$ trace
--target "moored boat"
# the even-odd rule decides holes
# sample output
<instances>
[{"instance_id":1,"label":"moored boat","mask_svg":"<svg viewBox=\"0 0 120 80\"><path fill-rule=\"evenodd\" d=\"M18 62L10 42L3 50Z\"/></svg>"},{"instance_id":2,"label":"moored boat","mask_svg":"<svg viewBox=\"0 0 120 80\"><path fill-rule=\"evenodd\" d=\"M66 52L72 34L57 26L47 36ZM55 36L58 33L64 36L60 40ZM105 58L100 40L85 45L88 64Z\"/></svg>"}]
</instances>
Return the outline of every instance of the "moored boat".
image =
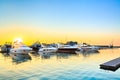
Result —
<instances>
[{"instance_id":1,"label":"moored boat","mask_svg":"<svg viewBox=\"0 0 120 80\"><path fill-rule=\"evenodd\" d=\"M28 54L31 50L32 52L32 48L30 48L25 45L22 45L17 48L14 48L10 49L10 53L16 54L14 53L19 54Z\"/></svg>"},{"instance_id":2,"label":"moored boat","mask_svg":"<svg viewBox=\"0 0 120 80\"><path fill-rule=\"evenodd\" d=\"M78 54L81 53L94 53L99 52L99 50L98 52L99 48L94 46L82 46L76 51L74 52Z\"/></svg>"},{"instance_id":3,"label":"moored boat","mask_svg":"<svg viewBox=\"0 0 120 80\"><path fill-rule=\"evenodd\" d=\"M3 53L9 53L12 46L10 45L12 44L5 44L0 47L0 52Z\"/></svg>"},{"instance_id":4,"label":"moored boat","mask_svg":"<svg viewBox=\"0 0 120 80\"><path fill-rule=\"evenodd\" d=\"M57 51L57 48L53 47L43 47L45 48L40 48L38 52L39 54L43 54L54 53Z\"/></svg>"},{"instance_id":5,"label":"moored boat","mask_svg":"<svg viewBox=\"0 0 120 80\"><path fill-rule=\"evenodd\" d=\"M13 58L15 58L26 55L31 51L32 51L32 48L29 47L25 45L21 42L17 41L14 41L11 49L10 50L9 55Z\"/></svg>"},{"instance_id":6,"label":"moored boat","mask_svg":"<svg viewBox=\"0 0 120 80\"><path fill-rule=\"evenodd\" d=\"M59 45L57 52L60 53L76 53L74 52L78 49L78 45L72 45L74 46L68 45L61 45L60 47Z\"/></svg>"}]
</instances>

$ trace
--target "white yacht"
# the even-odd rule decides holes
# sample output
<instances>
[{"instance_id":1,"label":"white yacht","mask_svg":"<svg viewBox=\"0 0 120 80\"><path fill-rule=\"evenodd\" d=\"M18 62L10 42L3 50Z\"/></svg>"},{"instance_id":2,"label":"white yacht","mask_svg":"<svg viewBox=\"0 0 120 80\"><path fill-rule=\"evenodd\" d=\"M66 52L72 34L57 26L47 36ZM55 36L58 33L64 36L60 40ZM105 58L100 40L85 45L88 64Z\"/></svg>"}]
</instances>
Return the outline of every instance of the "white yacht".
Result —
<instances>
[{"instance_id":1,"label":"white yacht","mask_svg":"<svg viewBox=\"0 0 120 80\"><path fill-rule=\"evenodd\" d=\"M20 56L25 57L23 56L28 55L29 52L32 51L32 48L29 47L25 45L21 42L17 41L16 40L13 44L11 49L10 50L9 55L14 59L22 57Z\"/></svg>"},{"instance_id":2,"label":"white yacht","mask_svg":"<svg viewBox=\"0 0 120 80\"><path fill-rule=\"evenodd\" d=\"M91 53L98 52L99 48L100 47L92 46L82 46L76 51L75 51L77 54L81 52L82 53Z\"/></svg>"},{"instance_id":3,"label":"white yacht","mask_svg":"<svg viewBox=\"0 0 120 80\"><path fill-rule=\"evenodd\" d=\"M17 48L14 48L10 49L10 53L11 53L24 54L28 54L31 50L32 52L32 48L30 48L25 45L22 45Z\"/></svg>"},{"instance_id":4,"label":"white yacht","mask_svg":"<svg viewBox=\"0 0 120 80\"><path fill-rule=\"evenodd\" d=\"M44 48L40 48L38 52L40 54L44 54L47 53L45 54L51 53L55 53L57 50L57 48L53 47L42 47Z\"/></svg>"},{"instance_id":5,"label":"white yacht","mask_svg":"<svg viewBox=\"0 0 120 80\"><path fill-rule=\"evenodd\" d=\"M29 47L25 45L21 42L17 41L16 40L13 44L11 50L10 48L10 53L25 54L28 54L31 50L32 52L32 48Z\"/></svg>"}]
</instances>

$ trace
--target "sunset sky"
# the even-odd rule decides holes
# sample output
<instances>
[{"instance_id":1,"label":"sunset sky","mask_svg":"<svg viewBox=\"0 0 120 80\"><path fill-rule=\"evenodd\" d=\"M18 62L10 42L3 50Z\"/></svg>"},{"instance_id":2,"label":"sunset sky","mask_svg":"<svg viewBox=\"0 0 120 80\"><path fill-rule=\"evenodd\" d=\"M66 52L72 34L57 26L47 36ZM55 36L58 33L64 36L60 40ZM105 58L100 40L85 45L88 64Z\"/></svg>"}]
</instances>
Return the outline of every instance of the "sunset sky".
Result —
<instances>
[{"instance_id":1,"label":"sunset sky","mask_svg":"<svg viewBox=\"0 0 120 80\"><path fill-rule=\"evenodd\" d=\"M84 42L92 44L110 44L113 40L114 45L120 45L120 0L0 0L0 44L2 44L8 41L12 41L16 38L22 38L25 43L28 44L32 43L38 40L41 42L45 43L59 42L74 41L78 41L79 43Z\"/></svg>"}]
</instances>

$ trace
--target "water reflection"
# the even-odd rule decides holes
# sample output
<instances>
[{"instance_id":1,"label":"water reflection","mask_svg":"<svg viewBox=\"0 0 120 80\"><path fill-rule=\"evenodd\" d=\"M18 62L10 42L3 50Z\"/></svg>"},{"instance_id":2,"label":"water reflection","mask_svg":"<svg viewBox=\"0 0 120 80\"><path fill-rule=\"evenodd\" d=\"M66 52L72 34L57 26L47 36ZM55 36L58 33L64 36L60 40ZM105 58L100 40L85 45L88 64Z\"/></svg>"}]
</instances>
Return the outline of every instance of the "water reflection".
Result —
<instances>
[{"instance_id":1,"label":"water reflection","mask_svg":"<svg viewBox=\"0 0 120 80\"><path fill-rule=\"evenodd\" d=\"M39 55L38 52L30 52L31 55L37 57L41 56Z\"/></svg>"},{"instance_id":2,"label":"water reflection","mask_svg":"<svg viewBox=\"0 0 120 80\"><path fill-rule=\"evenodd\" d=\"M100 52L81 52L80 55L81 53L84 57L88 57L94 54L98 54Z\"/></svg>"},{"instance_id":3,"label":"water reflection","mask_svg":"<svg viewBox=\"0 0 120 80\"><path fill-rule=\"evenodd\" d=\"M105 62L116 58L120 56L120 50L115 50L114 48L112 52L112 50L100 50L100 53L91 53L85 54L87 53L74 54L56 53L54 54L44 55L36 53L30 53L29 55L31 58L31 60L28 59L28 60L24 62L22 59L21 63L20 61L14 61L11 56L5 56L1 54L0 55L0 71L1 69L0 76L0 80L8 80L6 79L15 80L110 80L108 79L115 80L119 80L120 78L119 73L120 75L120 69L118 69L113 75L113 72L109 71L110 72L99 69L99 66L100 64ZM45 56L50 56L46 58ZM25 58L20 58L23 59L24 59ZM87 58L86 56L87 54ZM111 75L113 76L110 76ZM105 76L107 77L104 77Z\"/></svg>"},{"instance_id":4,"label":"water reflection","mask_svg":"<svg viewBox=\"0 0 120 80\"><path fill-rule=\"evenodd\" d=\"M78 54L66 53L39 53L35 52L30 54L34 55L33 56L37 57L41 57L41 59L51 59L52 57L56 57L58 59L67 59L71 56L78 56Z\"/></svg>"},{"instance_id":5,"label":"water reflection","mask_svg":"<svg viewBox=\"0 0 120 80\"><path fill-rule=\"evenodd\" d=\"M71 54L63 53L57 53L56 55L57 59L68 59L70 55Z\"/></svg>"},{"instance_id":6,"label":"water reflection","mask_svg":"<svg viewBox=\"0 0 120 80\"><path fill-rule=\"evenodd\" d=\"M65 53L39 53L35 52L30 54L34 55L33 56L37 57L41 57L41 59L49 59L54 56L58 59L67 59L71 56L76 56L83 55L83 57L89 57L91 55L98 54L100 52L79 52L79 54Z\"/></svg>"},{"instance_id":7,"label":"water reflection","mask_svg":"<svg viewBox=\"0 0 120 80\"><path fill-rule=\"evenodd\" d=\"M13 55L11 56L14 63L18 64L19 63L25 62L32 59L30 55L28 54L18 54L15 56Z\"/></svg>"},{"instance_id":8,"label":"water reflection","mask_svg":"<svg viewBox=\"0 0 120 80\"><path fill-rule=\"evenodd\" d=\"M83 55L83 57L89 57L89 56L94 54L98 54L100 52L93 52L95 53L91 52L93 53L89 52L80 52L79 54L65 53L43 53L31 52L30 54L32 55L26 54L19 54L15 55L13 54L10 55L6 53L2 53L4 57L11 56L13 62L19 64L17 63L25 62L32 59L32 57L30 56L38 57L42 59L51 59L52 57L56 57L56 59L69 59L69 57L76 56Z\"/></svg>"},{"instance_id":9,"label":"water reflection","mask_svg":"<svg viewBox=\"0 0 120 80\"><path fill-rule=\"evenodd\" d=\"M69 57L74 56L78 56L78 54L65 53L57 53L56 55L57 59L69 59Z\"/></svg>"},{"instance_id":10,"label":"water reflection","mask_svg":"<svg viewBox=\"0 0 120 80\"><path fill-rule=\"evenodd\" d=\"M12 62L17 64L20 63L25 62L32 59L30 55L28 54L15 54L17 55L11 54L10 55L7 53L2 53L2 54L5 58L10 57L12 58Z\"/></svg>"},{"instance_id":11,"label":"water reflection","mask_svg":"<svg viewBox=\"0 0 120 80\"><path fill-rule=\"evenodd\" d=\"M42 59L50 59L51 55L48 53L41 53L40 55Z\"/></svg>"},{"instance_id":12,"label":"water reflection","mask_svg":"<svg viewBox=\"0 0 120 80\"><path fill-rule=\"evenodd\" d=\"M1 53L4 57L8 57L10 55L7 53Z\"/></svg>"}]
</instances>

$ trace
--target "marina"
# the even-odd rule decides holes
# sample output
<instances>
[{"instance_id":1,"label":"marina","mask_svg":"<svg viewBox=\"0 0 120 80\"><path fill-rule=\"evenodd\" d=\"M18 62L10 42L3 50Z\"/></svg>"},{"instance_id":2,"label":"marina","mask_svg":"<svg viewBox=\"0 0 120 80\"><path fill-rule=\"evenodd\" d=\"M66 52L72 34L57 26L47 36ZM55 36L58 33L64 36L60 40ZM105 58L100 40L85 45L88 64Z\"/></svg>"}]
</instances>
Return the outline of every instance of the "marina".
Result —
<instances>
[{"instance_id":1,"label":"marina","mask_svg":"<svg viewBox=\"0 0 120 80\"><path fill-rule=\"evenodd\" d=\"M1 10L0 19L0 80L120 80L120 22L120 0L0 0L0 12Z\"/></svg>"},{"instance_id":2,"label":"marina","mask_svg":"<svg viewBox=\"0 0 120 80\"><path fill-rule=\"evenodd\" d=\"M99 69L99 64L103 63L109 60L115 59L115 58L120 56L120 49L103 49L102 51L101 49L99 53L81 53L77 54L65 53L47 54L29 53L29 58L27 55L23 57L24 56L20 56L19 58L20 59L14 58L18 60L13 60L11 56L5 56L4 54L0 54L0 63L1 61L0 68L1 72L0 73L0 78L1 80L10 79L19 80L17 79L24 80L29 80L35 78L33 79L46 80L59 80L57 79L64 80L94 80L92 79L99 80L107 80L109 79L114 80L119 79L120 69L116 70L114 73L111 71L107 70ZM105 77L102 76L104 75ZM75 76L72 76L73 75ZM113 76L110 76L111 75Z\"/></svg>"},{"instance_id":3,"label":"marina","mask_svg":"<svg viewBox=\"0 0 120 80\"><path fill-rule=\"evenodd\" d=\"M3 76L1 77L0 78L1 79L5 79L9 78L10 79L14 79L27 80L33 78L33 77L37 79L44 80L56 80L60 79L71 80L69 79L75 80L84 80L82 79L88 80L92 80L93 78L91 77L87 78L86 76L84 77L80 75L86 75L81 73L86 73L88 76L87 71L91 70L93 72L89 72L89 75L93 73L94 71L95 75L94 76L96 80L100 78L95 76L101 74L101 76L105 73L107 73L103 71L107 70L110 71L114 71L117 70L119 75L120 71L118 68L119 68L120 64L120 58L118 58L109 62L102 64L103 62L108 61L105 59L112 59L116 57L119 57L120 50L119 47L115 48L114 49L114 45L112 48L108 46L109 47L96 46L90 45L90 44L73 42L74 41L67 42L63 44L58 43L50 44L41 44L38 42L31 45L33 46L29 46L25 45L21 39L17 39L13 41L11 45L5 44L0 47L1 50L0 59L2 63L8 63L4 65L0 64L0 69L3 67L6 73L10 73L8 69L6 67L10 66L10 71L14 71L12 75L9 74L10 77L5 76L4 73L0 73ZM16 72L20 67L23 72L20 71L22 75L21 77L18 72L17 75L16 74ZM27 74L29 77L26 77L26 74L24 74L24 71L30 74ZM75 75L75 77L71 77L69 78L69 75ZM16 70L12 67L17 66ZM102 78L101 79L107 79L110 77L106 78L100 77ZM31 76L31 72L33 74L31 78L30 76ZM56 76L56 78L52 77L50 76ZM100 65L101 63L100 68L99 70L99 63ZM17 76L17 77L14 78L13 76ZM114 57L110 55L115 55ZM102 73L99 73L99 71L102 72ZM44 75L44 79L43 77L42 75ZM21 67L23 66L25 66L26 67ZM59 73L64 72L61 74ZM3 77L4 74L5 77ZM98 59L101 58L103 59ZM45 73L47 72L48 74ZM109 73L112 74L111 72Z\"/></svg>"}]
</instances>

